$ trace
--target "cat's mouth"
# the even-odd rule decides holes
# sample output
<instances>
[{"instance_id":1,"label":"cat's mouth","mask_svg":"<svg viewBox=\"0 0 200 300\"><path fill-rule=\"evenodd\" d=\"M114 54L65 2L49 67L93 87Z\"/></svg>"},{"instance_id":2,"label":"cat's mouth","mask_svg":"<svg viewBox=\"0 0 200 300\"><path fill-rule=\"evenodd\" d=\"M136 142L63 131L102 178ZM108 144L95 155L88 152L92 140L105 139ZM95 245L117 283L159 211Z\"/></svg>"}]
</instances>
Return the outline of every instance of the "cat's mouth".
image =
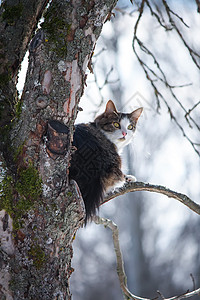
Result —
<instances>
[{"instance_id":1,"label":"cat's mouth","mask_svg":"<svg viewBox=\"0 0 200 300\"><path fill-rule=\"evenodd\" d=\"M124 141L126 139L125 136L121 138L119 138L119 141Z\"/></svg>"}]
</instances>

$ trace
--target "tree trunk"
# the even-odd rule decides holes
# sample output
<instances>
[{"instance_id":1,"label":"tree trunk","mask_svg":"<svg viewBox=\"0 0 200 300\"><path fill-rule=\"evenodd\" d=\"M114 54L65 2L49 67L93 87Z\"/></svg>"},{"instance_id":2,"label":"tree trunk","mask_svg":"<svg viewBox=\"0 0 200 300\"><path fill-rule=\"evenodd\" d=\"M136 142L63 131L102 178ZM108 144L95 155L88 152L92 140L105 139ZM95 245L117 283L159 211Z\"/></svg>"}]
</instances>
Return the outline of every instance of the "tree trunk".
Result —
<instances>
[{"instance_id":1,"label":"tree trunk","mask_svg":"<svg viewBox=\"0 0 200 300\"><path fill-rule=\"evenodd\" d=\"M44 15L45 19L40 29L31 41L30 46L29 64L26 81L21 100L16 98L16 76L33 32L44 8L48 1L22 1L18 2L9 0L4 2L1 6L1 57L0 75L1 91L0 103L1 107L1 145L2 159L6 173L2 182L2 190L0 204L0 299L70 299L69 280L71 273L72 243L74 235L79 227L83 224L84 216L84 205L77 184L68 182L68 169L70 158L73 126L77 113L79 100L83 92L86 79L85 71L91 59L96 41L100 34L104 22L117 1L77 1L65 1L53 0Z\"/></svg>"}]
</instances>

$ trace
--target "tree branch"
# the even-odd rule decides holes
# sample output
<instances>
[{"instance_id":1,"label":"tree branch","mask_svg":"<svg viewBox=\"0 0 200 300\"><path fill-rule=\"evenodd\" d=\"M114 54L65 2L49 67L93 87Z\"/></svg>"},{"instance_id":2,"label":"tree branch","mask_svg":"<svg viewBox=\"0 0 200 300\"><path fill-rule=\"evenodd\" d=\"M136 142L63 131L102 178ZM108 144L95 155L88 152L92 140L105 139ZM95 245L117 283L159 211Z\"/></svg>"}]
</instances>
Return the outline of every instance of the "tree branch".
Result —
<instances>
[{"instance_id":1,"label":"tree branch","mask_svg":"<svg viewBox=\"0 0 200 300\"><path fill-rule=\"evenodd\" d=\"M176 192L165 187L160 185L155 185L147 183L141 182L126 182L124 186L120 188L115 190L107 195L106 196L103 201L102 204L107 202L112 199L118 196L125 194L129 192L142 191L146 191L160 193L165 195L170 198L173 198L179 201L188 207L196 213L200 215L200 205L189 198L189 197L184 194Z\"/></svg>"},{"instance_id":2,"label":"tree branch","mask_svg":"<svg viewBox=\"0 0 200 300\"><path fill-rule=\"evenodd\" d=\"M101 224L108 228L112 230L112 234L113 240L117 263L117 272L119 279L121 288L123 293L125 297L125 299L129 299L130 296L133 300L134 295L131 294L128 289L126 285L127 284L127 280L124 268L124 264L122 254L120 249L119 238L118 228L116 224L110 220L108 219L100 218L99 216L95 216L94 215L93 220L96 224Z\"/></svg>"},{"instance_id":3,"label":"tree branch","mask_svg":"<svg viewBox=\"0 0 200 300\"><path fill-rule=\"evenodd\" d=\"M139 14L136 22L134 28L132 47L135 54L145 74L153 89L157 104L157 110L159 111L161 101L165 104L167 108L171 118L175 123L181 131L183 135L189 142L197 154L200 156L199 147L196 142L191 139L189 134L188 134L179 120L175 116L174 107L170 106L169 102L161 91L161 87L157 84L161 84L165 89L169 91L170 95L175 102L179 105L190 128L194 125L199 132L200 128L198 122L191 115L189 110L183 105L183 101L178 98L175 93L174 90L175 87L182 87L186 85L172 86L167 78L164 71L159 62L159 60L149 48L147 48L143 42L138 37L138 28L142 18L146 5L150 11L152 16L156 19L160 26L164 27L166 31L174 30L184 45L193 61L195 65L199 70L200 67L198 62L199 54L192 48L184 37L183 33L180 31L173 18L174 16L179 19L184 26L188 27L182 18L176 13L172 11L168 5L166 0L162 0L163 6L168 18L165 22L161 13L157 7L158 13L154 10L151 3L147 0L141 0L140 5ZM153 64L152 68L142 57L142 54L144 54L152 59ZM198 105L198 103L194 105L195 109Z\"/></svg>"},{"instance_id":4,"label":"tree branch","mask_svg":"<svg viewBox=\"0 0 200 300\"><path fill-rule=\"evenodd\" d=\"M108 219L100 218L99 216L95 216L94 215L93 220L97 225L101 224L108 228L112 230L112 232L114 248L116 254L117 268L117 272L119 279L121 288L125 299L146 300L151 300L147 298L142 298L131 293L128 288L127 285L127 280L124 268L124 264L122 255L119 242L119 237L118 228L116 224L110 220ZM176 296L170 298L166 298L162 295L160 291L157 291L158 295L155 299L158 299L160 295L163 300L178 300L187 298L191 297L200 293L200 288L195 290L191 292L187 291L186 293ZM178 193L172 192L176 194Z\"/></svg>"}]
</instances>

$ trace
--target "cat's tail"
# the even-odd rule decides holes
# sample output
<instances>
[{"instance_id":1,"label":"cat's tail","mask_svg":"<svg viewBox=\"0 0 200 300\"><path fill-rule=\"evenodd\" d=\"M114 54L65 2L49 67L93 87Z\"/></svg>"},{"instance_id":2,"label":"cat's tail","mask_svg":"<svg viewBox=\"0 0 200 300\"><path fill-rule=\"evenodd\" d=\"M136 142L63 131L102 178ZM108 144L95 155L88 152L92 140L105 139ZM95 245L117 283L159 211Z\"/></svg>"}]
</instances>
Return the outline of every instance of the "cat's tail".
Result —
<instances>
[{"instance_id":1,"label":"cat's tail","mask_svg":"<svg viewBox=\"0 0 200 300\"><path fill-rule=\"evenodd\" d=\"M99 208L100 205L103 199L104 194L103 185L100 181L101 181L100 178L94 178L94 180L89 184L91 185L85 185L82 189L80 186L80 188L83 198L85 205L86 213L85 224L86 222L91 220L92 216L94 216Z\"/></svg>"},{"instance_id":2,"label":"cat's tail","mask_svg":"<svg viewBox=\"0 0 200 300\"><path fill-rule=\"evenodd\" d=\"M102 188L100 183L96 181L96 185L87 186L83 187L78 186L80 190L82 197L84 201L85 211L85 225L89 222L87 221L91 221L93 216L95 216L103 200L104 196L103 188ZM71 180L73 176L70 176L70 178Z\"/></svg>"},{"instance_id":3,"label":"cat's tail","mask_svg":"<svg viewBox=\"0 0 200 300\"><path fill-rule=\"evenodd\" d=\"M87 163L83 162L83 155L80 155L82 148L79 148L72 157L71 162L70 173L69 171L70 178L76 181L79 187L84 201L86 213L85 223L91 219L96 213L96 212L99 207L102 200L103 200L104 192L103 184L101 178L101 174L99 174L96 170L97 166L93 165L93 160L91 164L90 163L89 159L87 159Z\"/></svg>"},{"instance_id":4,"label":"cat's tail","mask_svg":"<svg viewBox=\"0 0 200 300\"><path fill-rule=\"evenodd\" d=\"M74 134L74 138L73 145L77 149L73 155L70 164L69 175L70 179L74 179L77 183L79 187L85 204L86 214L86 219L85 223L90 220L93 215L95 215L97 209L98 209L104 194L103 188L103 184L101 180L101 174L100 170L103 170L102 166L101 153L101 148L98 144L97 139L89 133L86 126L83 124L77 126ZM47 150L50 156L54 159L61 155L66 155L69 148L70 142L69 127L56 120L52 120L48 122L46 136L46 140Z\"/></svg>"},{"instance_id":5,"label":"cat's tail","mask_svg":"<svg viewBox=\"0 0 200 300\"><path fill-rule=\"evenodd\" d=\"M104 194L103 182L102 181L104 169L104 163L102 159L102 149L97 138L89 132L88 127L84 124L76 125L76 129L74 134L73 145L77 150L73 153L71 161L70 173L70 178L75 180L79 187L85 204L86 214L86 222L95 214L97 209L98 209Z\"/></svg>"}]
</instances>

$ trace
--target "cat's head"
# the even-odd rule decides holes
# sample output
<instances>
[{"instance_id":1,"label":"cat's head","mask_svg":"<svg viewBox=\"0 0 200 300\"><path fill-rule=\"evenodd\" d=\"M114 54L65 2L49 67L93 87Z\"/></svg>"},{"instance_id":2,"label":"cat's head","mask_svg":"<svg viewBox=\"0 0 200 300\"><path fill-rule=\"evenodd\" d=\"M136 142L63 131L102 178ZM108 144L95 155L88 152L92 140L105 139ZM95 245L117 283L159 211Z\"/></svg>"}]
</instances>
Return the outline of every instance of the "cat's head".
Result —
<instances>
[{"instance_id":1,"label":"cat's head","mask_svg":"<svg viewBox=\"0 0 200 300\"><path fill-rule=\"evenodd\" d=\"M130 113L122 113L117 111L115 105L110 99L107 103L106 108L103 114L102 114L95 119L95 122L98 128L100 128L104 133L108 139L116 145L119 151L125 146L129 144L130 143L136 128L137 121L141 114L143 110L143 108L139 108Z\"/></svg>"}]
</instances>

